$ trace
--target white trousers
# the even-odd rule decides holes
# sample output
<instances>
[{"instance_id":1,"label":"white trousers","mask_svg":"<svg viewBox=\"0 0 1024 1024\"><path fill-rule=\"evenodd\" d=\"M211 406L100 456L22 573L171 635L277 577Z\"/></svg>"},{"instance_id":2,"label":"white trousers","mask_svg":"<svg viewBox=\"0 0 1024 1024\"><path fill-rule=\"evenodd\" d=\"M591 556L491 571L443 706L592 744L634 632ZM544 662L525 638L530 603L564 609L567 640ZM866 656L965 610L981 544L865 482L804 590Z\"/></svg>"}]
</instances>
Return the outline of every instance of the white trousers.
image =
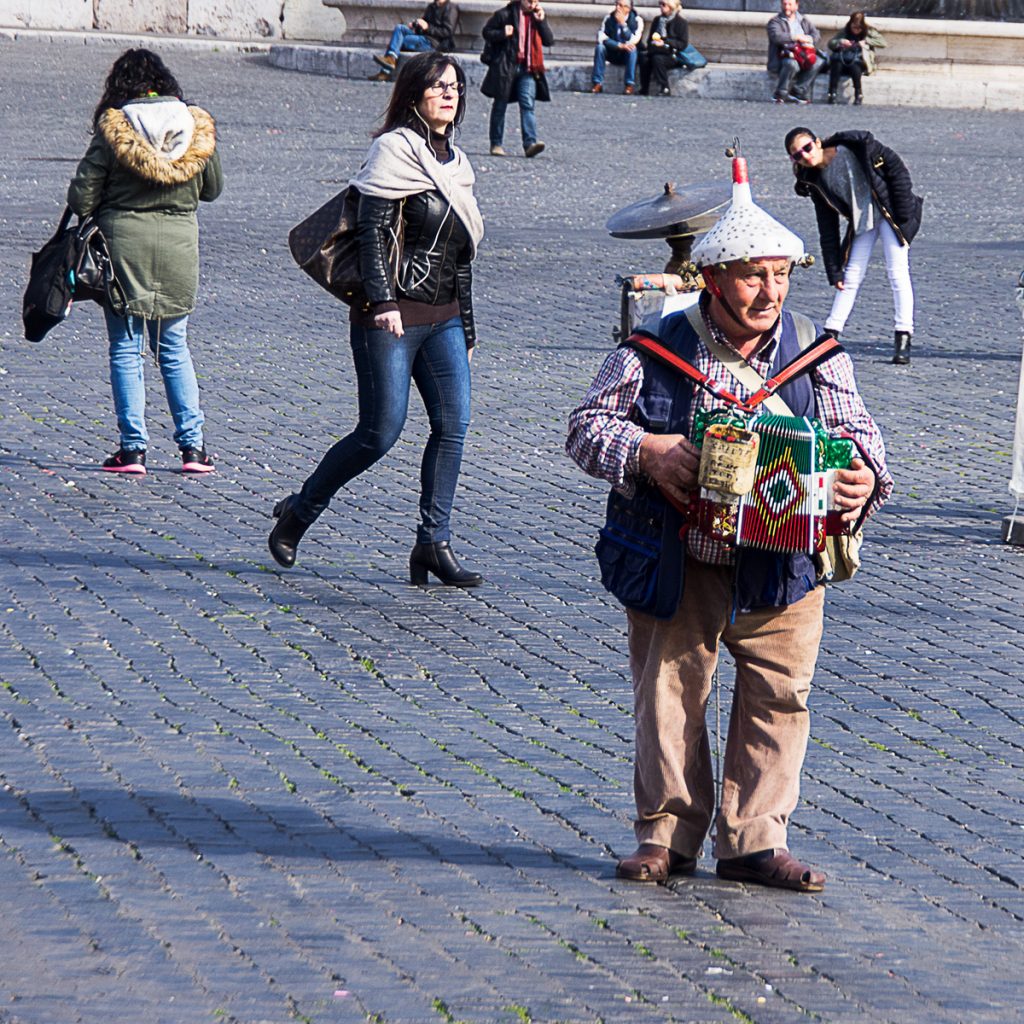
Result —
<instances>
[{"instance_id":1,"label":"white trousers","mask_svg":"<svg viewBox=\"0 0 1024 1024\"><path fill-rule=\"evenodd\" d=\"M864 278L876 240L881 236L885 261L894 299L894 330L913 333L914 299L909 266L909 246L902 245L889 223L883 219L871 230L854 236L849 259L845 269L844 288L837 291L825 327L839 332L843 330L852 310L861 284Z\"/></svg>"}]
</instances>

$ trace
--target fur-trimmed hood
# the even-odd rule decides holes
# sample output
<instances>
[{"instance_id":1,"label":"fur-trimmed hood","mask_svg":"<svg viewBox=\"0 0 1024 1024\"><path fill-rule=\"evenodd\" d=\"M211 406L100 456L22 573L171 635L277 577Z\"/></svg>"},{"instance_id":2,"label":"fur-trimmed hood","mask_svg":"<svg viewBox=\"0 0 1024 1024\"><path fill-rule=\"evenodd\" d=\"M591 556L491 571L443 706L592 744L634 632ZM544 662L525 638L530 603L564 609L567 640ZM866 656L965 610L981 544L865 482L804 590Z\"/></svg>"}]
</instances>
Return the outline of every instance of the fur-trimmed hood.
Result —
<instances>
[{"instance_id":1,"label":"fur-trimmed hood","mask_svg":"<svg viewBox=\"0 0 1024 1024\"><path fill-rule=\"evenodd\" d=\"M118 163L141 178L158 185L177 185L190 181L202 172L217 147L215 125L211 115L198 106L187 106L174 98L155 102L132 104L124 109L111 108L104 111L99 120L99 131L110 146ZM190 127L192 137L185 142Z\"/></svg>"}]
</instances>

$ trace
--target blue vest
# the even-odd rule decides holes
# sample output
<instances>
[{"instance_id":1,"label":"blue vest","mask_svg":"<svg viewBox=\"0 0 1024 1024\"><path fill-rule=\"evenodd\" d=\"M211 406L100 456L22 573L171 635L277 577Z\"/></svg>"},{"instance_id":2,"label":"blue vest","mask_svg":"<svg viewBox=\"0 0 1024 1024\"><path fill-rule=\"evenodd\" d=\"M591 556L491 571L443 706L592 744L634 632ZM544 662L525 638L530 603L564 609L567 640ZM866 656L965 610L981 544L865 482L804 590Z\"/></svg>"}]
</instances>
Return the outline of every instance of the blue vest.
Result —
<instances>
[{"instance_id":1,"label":"blue vest","mask_svg":"<svg viewBox=\"0 0 1024 1024\"><path fill-rule=\"evenodd\" d=\"M613 489L608 500L605 523L596 546L603 584L625 607L668 619L674 615L681 599L685 575L685 542L680 535L683 518L655 487L641 481L632 499ZM813 560L806 554L782 555L748 549L736 549L735 610L740 611L794 604L817 585ZM635 407L640 425L647 431L659 434L686 433L694 384L677 371L643 355L644 381ZM660 343L691 364L695 363L699 340L684 311L663 318L659 330ZM786 383L778 393L795 415L813 418L815 410L814 390L809 376L804 374ZM783 310L781 337L770 369L772 374L798 356L801 351L791 313Z\"/></svg>"}]
</instances>

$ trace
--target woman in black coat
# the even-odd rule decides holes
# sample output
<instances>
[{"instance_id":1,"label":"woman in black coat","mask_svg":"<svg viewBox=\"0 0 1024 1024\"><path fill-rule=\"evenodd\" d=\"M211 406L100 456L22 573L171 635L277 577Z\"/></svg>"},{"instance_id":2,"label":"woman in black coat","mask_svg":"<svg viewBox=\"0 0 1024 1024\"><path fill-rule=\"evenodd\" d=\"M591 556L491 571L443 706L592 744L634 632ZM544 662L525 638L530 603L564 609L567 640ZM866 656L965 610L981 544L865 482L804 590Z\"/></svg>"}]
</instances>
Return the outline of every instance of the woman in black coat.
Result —
<instances>
[{"instance_id":1,"label":"woman in black coat","mask_svg":"<svg viewBox=\"0 0 1024 1024\"><path fill-rule=\"evenodd\" d=\"M659 15L651 21L645 48L641 56L641 93L649 96L653 80L656 94L664 96L672 95L669 83L669 71L682 65L678 55L689 45L688 24L681 12L681 0L659 0Z\"/></svg>"},{"instance_id":2,"label":"woman in black coat","mask_svg":"<svg viewBox=\"0 0 1024 1024\"><path fill-rule=\"evenodd\" d=\"M881 238L894 301L894 363L909 364L913 331L914 299L909 267L909 247L920 228L923 200L914 193L909 172L901 157L866 131L839 131L822 142L809 128L793 128L785 138L785 148L794 164L796 194L810 197L815 205L822 255L830 283L838 290L824 327L837 338L845 327L877 239ZM845 231L840 239L840 218L846 221Z\"/></svg>"}]
</instances>

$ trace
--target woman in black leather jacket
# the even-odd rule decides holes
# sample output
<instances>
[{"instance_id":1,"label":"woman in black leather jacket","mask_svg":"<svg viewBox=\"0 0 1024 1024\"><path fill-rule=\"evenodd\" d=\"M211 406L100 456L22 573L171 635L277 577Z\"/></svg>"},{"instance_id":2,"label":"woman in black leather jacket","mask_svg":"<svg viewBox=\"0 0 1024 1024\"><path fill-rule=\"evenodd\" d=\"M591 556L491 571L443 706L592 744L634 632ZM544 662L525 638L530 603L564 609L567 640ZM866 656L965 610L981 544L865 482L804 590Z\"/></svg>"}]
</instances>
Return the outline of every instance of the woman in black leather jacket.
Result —
<instances>
[{"instance_id":1,"label":"woman in black leather jacket","mask_svg":"<svg viewBox=\"0 0 1024 1024\"><path fill-rule=\"evenodd\" d=\"M465 111L465 77L462 68L445 54L424 52L402 66L380 129L361 169L349 184L359 192L357 230L364 299L351 307L351 342L358 385L359 413L356 427L328 451L299 493L288 496L274 507L277 522L269 537L270 552L282 567L294 564L298 542L341 487L375 463L395 444L405 423L411 382L415 381L428 413L430 432L421 466L420 522L410 560L410 582L424 585L430 572L446 585L478 586L484 578L461 567L451 549L449 523L470 413L470 359L476 339L471 292L471 263L484 229L473 194L474 175L467 158L451 139Z\"/></svg>"}]
</instances>

